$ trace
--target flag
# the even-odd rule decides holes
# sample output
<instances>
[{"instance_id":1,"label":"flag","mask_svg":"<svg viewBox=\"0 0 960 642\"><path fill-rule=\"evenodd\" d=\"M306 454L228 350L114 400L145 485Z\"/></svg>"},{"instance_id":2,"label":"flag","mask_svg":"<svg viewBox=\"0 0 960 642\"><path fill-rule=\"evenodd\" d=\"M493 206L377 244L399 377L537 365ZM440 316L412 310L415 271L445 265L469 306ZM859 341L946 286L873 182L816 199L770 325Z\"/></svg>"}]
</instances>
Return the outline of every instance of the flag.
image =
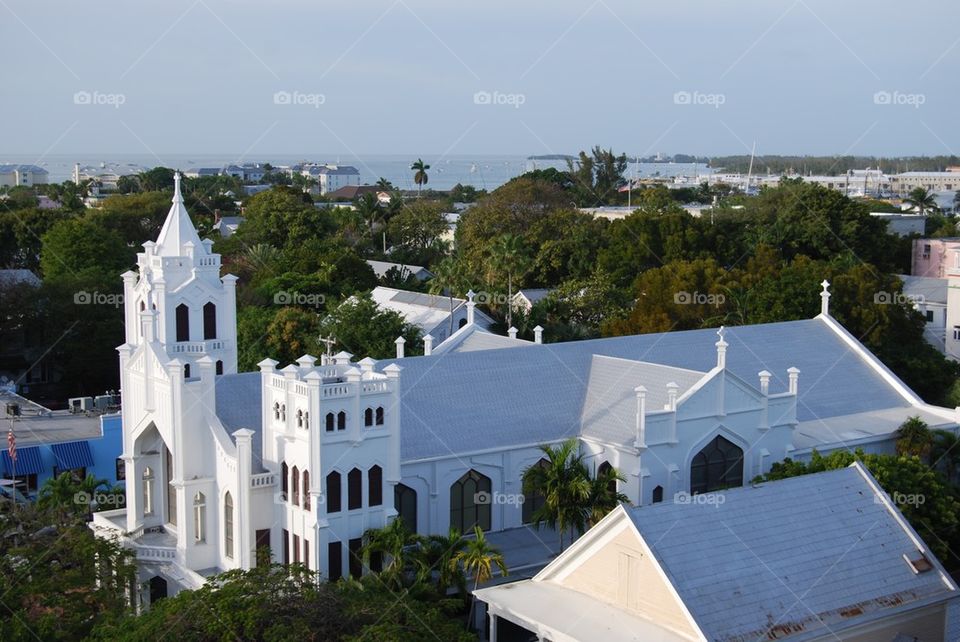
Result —
<instances>
[{"instance_id":1,"label":"flag","mask_svg":"<svg viewBox=\"0 0 960 642\"><path fill-rule=\"evenodd\" d=\"M8 454L10 458L13 462L16 462L16 439L13 431L11 427L8 433L7 440L8 450Z\"/></svg>"}]
</instances>

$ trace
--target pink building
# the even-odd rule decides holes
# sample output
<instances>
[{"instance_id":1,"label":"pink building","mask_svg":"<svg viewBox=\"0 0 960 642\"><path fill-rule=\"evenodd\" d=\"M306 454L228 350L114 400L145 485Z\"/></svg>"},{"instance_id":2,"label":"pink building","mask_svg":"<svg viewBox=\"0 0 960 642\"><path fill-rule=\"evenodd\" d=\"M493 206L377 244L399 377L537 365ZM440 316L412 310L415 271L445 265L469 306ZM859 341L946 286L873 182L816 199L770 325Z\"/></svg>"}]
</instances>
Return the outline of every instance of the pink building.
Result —
<instances>
[{"instance_id":1,"label":"pink building","mask_svg":"<svg viewBox=\"0 0 960 642\"><path fill-rule=\"evenodd\" d=\"M960 268L960 238L952 237L950 238L922 238L913 240L911 275L916 276L946 278L949 270Z\"/></svg>"}]
</instances>

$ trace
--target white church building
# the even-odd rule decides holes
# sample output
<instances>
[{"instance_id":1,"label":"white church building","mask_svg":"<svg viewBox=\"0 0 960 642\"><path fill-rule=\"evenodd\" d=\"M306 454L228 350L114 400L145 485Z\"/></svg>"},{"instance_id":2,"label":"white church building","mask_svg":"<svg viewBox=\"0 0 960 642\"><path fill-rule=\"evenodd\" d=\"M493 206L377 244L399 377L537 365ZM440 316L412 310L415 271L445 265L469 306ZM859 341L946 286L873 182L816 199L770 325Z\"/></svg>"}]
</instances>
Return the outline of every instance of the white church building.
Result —
<instances>
[{"instance_id":1,"label":"white church building","mask_svg":"<svg viewBox=\"0 0 960 642\"><path fill-rule=\"evenodd\" d=\"M677 495L745 485L782 458L807 458L814 449L861 448L874 452L892 451L895 429L910 416L919 416L933 428L957 429L956 411L927 405L830 316L828 283L823 286L821 314L813 319L715 330L701 330L546 344L493 335L473 324L474 302L468 301L468 324L424 356L390 359L353 361L347 352L319 359L306 355L289 365L264 358L257 373L238 373L234 275L220 275L220 256L212 253L212 241L200 239L182 202L178 175L172 206L157 241L144 243L136 271L124 273L126 341L119 347L127 498L125 509L95 513L92 527L103 536L116 538L137 555L145 602L201 585L207 577L225 570L253 567L267 549L275 562L301 562L329 579L364 572L357 556L363 533L398 516L420 534L470 531L475 523L492 532L524 526L541 500L531 496L520 502L522 472L542 458L538 447L576 437L590 467L616 466L627 479L619 487L635 507L672 500Z\"/></svg>"}]
</instances>

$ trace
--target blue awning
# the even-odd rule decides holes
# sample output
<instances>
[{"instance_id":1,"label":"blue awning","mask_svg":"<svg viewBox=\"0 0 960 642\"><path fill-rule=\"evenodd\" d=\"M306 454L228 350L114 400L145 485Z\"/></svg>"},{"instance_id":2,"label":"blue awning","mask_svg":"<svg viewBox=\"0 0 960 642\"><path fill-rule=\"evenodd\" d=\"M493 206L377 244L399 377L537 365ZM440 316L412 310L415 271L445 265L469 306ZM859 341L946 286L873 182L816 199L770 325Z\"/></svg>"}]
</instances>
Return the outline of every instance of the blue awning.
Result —
<instances>
[{"instance_id":1,"label":"blue awning","mask_svg":"<svg viewBox=\"0 0 960 642\"><path fill-rule=\"evenodd\" d=\"M43 468L39 447L34 446L30 447L17 448L16 453L17 456L15 470L16 475L38 474L42 472ZM2 460L5 477L9 477L13 472L12 461L6 448L2 449Z\"/></svg>"},{"instance_id":2,"label":"blue awning","mask_svg":"<svg viewBox=\"0 0 960 642\"><path fill-rule=\"evenodd\" d=\"M62 471L88 467L92 467L94 462L88 441L78 441L72 442L52 444L52 449L58 470Z\"/></svg>"}]
</instances>

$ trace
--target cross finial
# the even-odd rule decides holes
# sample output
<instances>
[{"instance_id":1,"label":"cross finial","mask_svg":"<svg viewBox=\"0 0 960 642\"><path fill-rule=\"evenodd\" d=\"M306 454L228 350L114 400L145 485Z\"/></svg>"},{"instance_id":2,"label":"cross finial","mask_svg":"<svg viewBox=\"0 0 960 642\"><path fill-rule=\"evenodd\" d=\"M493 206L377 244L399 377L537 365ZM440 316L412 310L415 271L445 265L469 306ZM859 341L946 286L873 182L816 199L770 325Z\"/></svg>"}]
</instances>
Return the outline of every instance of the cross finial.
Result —
<instances>
[{"instance_id":1,"label":"cross finial","mask_svg":"<svg viewBox=\"0 0 960 642\"><path fill-rule=\"evenodd\" d=\"M725 327L721 325L717 331L716 333L718 336L720 341L724 341L726 332Z\"/></svg>"},{"instance_id":2,"label":"cross finial","mask_svg":"<svg viewBox=\"0 0 960 642\"><path fill-rule=\"evenodd\" d=\"M820 295L821 297L821 314L825 316L829 316L829 301L831 294L829 291L830 282L824 279L821 284L823 289Z\"/></svg>"},{"instance_id":3,"label":"cross finial","mask_svg":"<svg viewBox=\"0 0 960 642\"><path fill-rule=\"evenodd\" d=\"M328 337L325 337L321 334L318 338L319 342L325 344L326 348L325 356L329 357L333 356L332 349L336 342L336 338L332 335Z\"/></svg>"},{"instance_id":4,"label":"cross finial","mask_svg":"<svg viewBox=\"0 0 960 642\"><path fill-rule=\"evenodd\" d=\"M181 190L181 175L179 171L176 171L174 175L174 193L173 197L172 202L177 203L182 203L183 201Z\"/></svg>"}]
</instances>

